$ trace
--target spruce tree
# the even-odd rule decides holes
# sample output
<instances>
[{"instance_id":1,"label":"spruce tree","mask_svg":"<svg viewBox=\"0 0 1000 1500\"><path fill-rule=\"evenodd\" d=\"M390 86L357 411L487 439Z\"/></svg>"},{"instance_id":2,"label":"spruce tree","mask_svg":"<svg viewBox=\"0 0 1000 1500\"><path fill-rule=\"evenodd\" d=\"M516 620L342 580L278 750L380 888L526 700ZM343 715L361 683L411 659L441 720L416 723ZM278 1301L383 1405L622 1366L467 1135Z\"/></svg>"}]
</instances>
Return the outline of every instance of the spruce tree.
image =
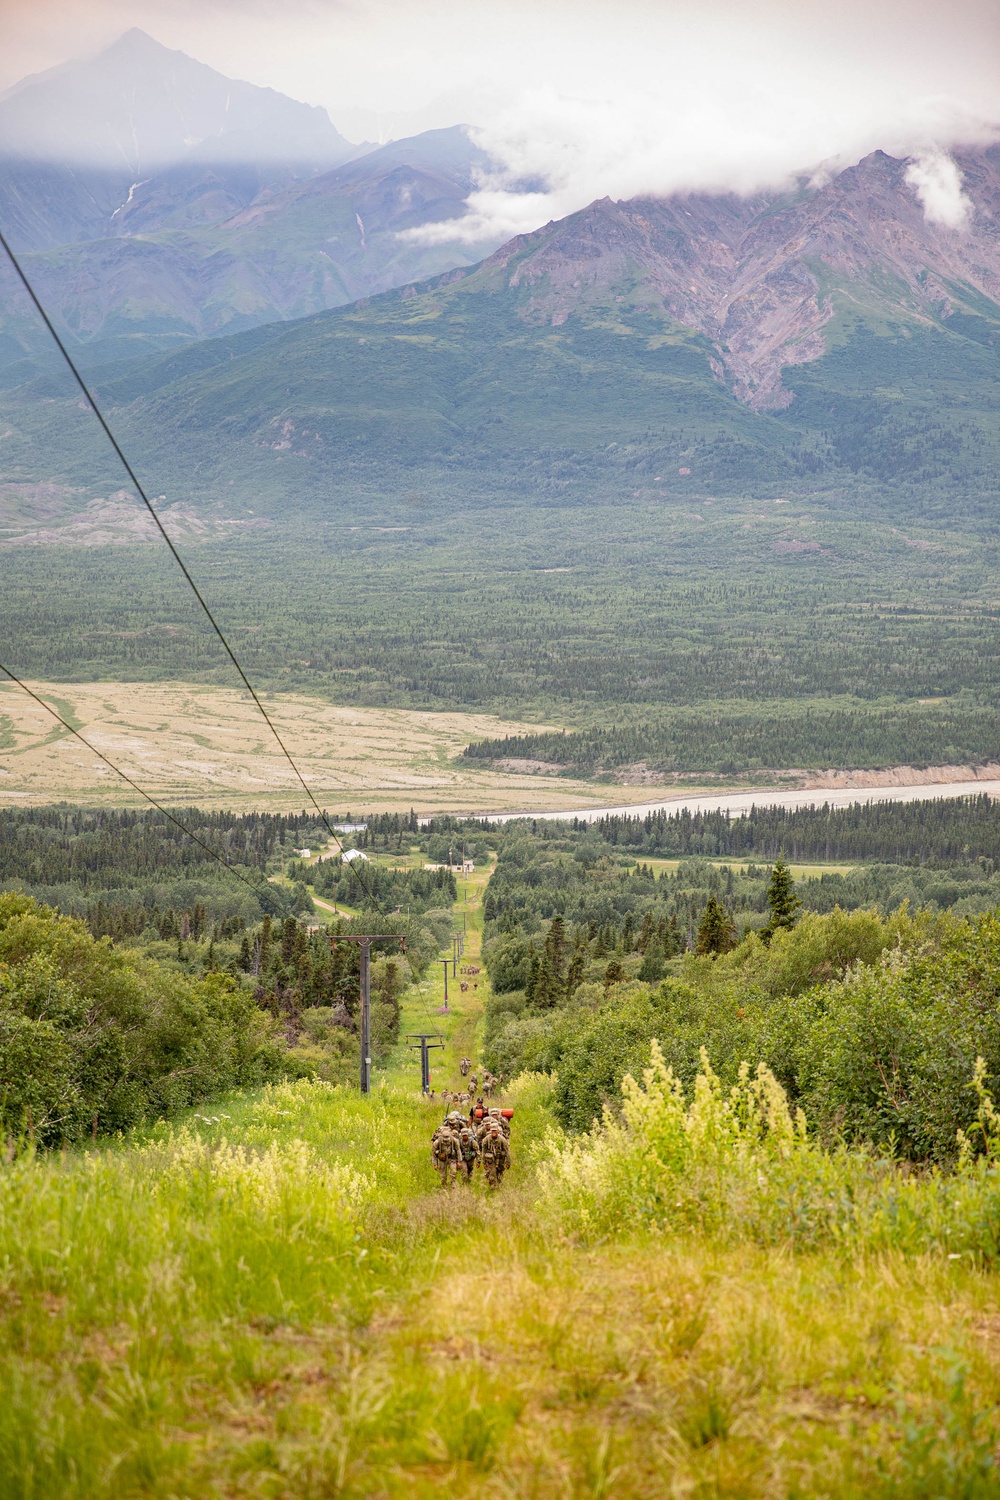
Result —
<instances>
[{"instance_id":1,"label":"spruce tree","mask_svg":"<svg viewBox=\"0 0 1000 1500\"><path fill-rule=\"evenodd\" d=\"M639 980L651 983L657 983L664 977L665 969L665 960L663 947L658 937L654 935L648 940L639 974Z\"/></svg>"},{"instance_id":2,"label":"spruce tree","mask_svg":"<svg viewBox=\"0 0 1000 1500\"><path fill-rule=\"evenodd\" d=\"M712 896L708 900L698 931L695 952L700 955L715 955L729 952L735 945L735 931L724 908L716 897Z\"/></svg>"},{"instance_id":3,"label":"spruce tree","mask_svg":"<svg viewBox=\"0 0 1000 1500\"><path fill-rule=\"evenodd\" d=\"M556 976L561 977L563 957L565 948L565 934L563 918L556 915L551 921L546 938L544 951Z\"/></svg>"},{"instance_id":4,"label":"spruce tree","mask_svg":"<svg viewBox=\"0 0 1000 1500\"><path fill-rule=\"evenodd\" d=\"M606 992L614 984L622 982L625 977L624 970L620 962L616 959L612 959L606 969L604 979L604 984Z\"/></svg>"},{"instance_id":5,"label":"spruce tree","mask_svg":"<svg viewBox=\"0 0 1000 1500\"><path fill-rule=\"evenodd\" d=\"M565 996L567 1001L571 1000L575 991L582 981L585 969L585 956L583 950L578 948L574 952L567 971L565 990Z\"/></svg>"},{"instance_id":6,"label":"spruce tree","mask_svg":"<svg viewBox=\"0 0 1000 1500\"><path fill-rule=\"evenodd\" d=\"M537 950L532 948L529 961L529 971L525 987L525 997L527 1005L532 1005L534 1001L539 974L540 964Z\"/></svg>"},{"instance_id":7,"label":"spruce tree","mask_svg":"<svg viewBox=\"0 0 1000 1500\"><path fill-rule=\"evenodd\" d=\"M784 859L779 857L772 869L767 896L770 913L768 923L760 934L767 943L778 928L791 928L796 924L801 903L794 890L794 879Z\"/></svg>"},{"instance_id":8,"label":"spruce tree","mask_svg":"<svg viewBox=\"0 0 1000 1500\"><path fill-rule=\"evenodd\" d=\"M549 952L545 950L539 962L533 988L532 1003L535 1009L546 1010L554 1008L560 1004L564 998L565 982L554 966Z\"/></svg>"}]
</instances>

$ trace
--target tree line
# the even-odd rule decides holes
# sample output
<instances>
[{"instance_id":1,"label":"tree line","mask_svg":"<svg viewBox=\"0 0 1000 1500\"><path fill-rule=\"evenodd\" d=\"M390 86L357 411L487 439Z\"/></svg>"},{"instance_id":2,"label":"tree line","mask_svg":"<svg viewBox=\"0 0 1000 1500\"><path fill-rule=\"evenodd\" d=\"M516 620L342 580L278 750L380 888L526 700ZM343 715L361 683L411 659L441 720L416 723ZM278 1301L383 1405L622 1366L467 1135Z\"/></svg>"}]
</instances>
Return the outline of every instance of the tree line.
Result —
<instances>
[{"instance_id":1,"label":"tree line","mask_svg":"<svg viewBox=\"0 0 1000 1500\"><path fill-rule=\"evenodd\" d=\"M466 759L478 762L512 758L544 761L580 776L598 776L640 763L659 773L702 772L736 775L763 769L880 769L898 765L925 767L929 765L980 764L995 759L1000 751L1000 714L996 710L970 707L937 709L903 706L891 707L816 708L797 713L678 713L663 722L497 737L470 743L463 752Z\"/></svg>"},{"instance_id":2,"label":"tree line","mask_svg":"<svg viewBox=\"0 0 1000 1500\"><path fill-rule=\"evenodd\" d=\"M948 864L1000 859L1000 802L983 793L974 796L907 802L885 800L834 808L828 804L791 809L777 806L754 807L749 813L735 816L725 811L694 812L661 810L643 816L609 815L588 826L611 846L646 854L773 858L782 853L792 860L873 860L903 864L933 861Z\"/></svg>"}]
</instances>

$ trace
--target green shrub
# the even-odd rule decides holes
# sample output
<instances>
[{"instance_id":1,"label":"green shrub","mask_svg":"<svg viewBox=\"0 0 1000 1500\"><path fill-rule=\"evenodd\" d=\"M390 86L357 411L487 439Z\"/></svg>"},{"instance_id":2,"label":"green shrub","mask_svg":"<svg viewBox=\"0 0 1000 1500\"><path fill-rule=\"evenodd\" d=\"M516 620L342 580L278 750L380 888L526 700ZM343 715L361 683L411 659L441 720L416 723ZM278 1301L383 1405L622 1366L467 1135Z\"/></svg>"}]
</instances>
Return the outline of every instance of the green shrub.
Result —
<instances>
[{"instance_id":1,"label":"green shrub","mask_svg":"<svg viewBox=\"0 0 1000 1500\"><path fill-rule=\"evenodd\" d=\"M804 1112L791 1110L784 1090L764 1064L753 1074L744 1063L732 1088L726 1089L703 1053L692 1090L686 1092L653 1041L650 1063L639 1082L626 1075L620 1118L609 1111L589 1133L567 1138L550 1137L539 1169L540 1207L573 1233L587 1238L644 1226L706 1232L724 1242L788 1243L804 1249L830 1244L853 1254L860 1250L946 1253L992 1261L1000 1254L1000 1121L985 1085L985 1065L978 1061L966 1086L973 1103L972 1133L961 1139L957 1171L918 1174L865 1150L825 1149L808 1130Z\"/></svg>"},{"instance_id":2,"label":"green shrub","mask_svg":"<svg viewBox=\"0 0 1000 1500\"><path fill-rule=\"evenodd\" d=\"M990 1089L1000 1088L1000 920L995 913L964 921L951 920L938 942L908 957L894 955L876 966L860 966L839 983L821 988L808 997L814 1014L801 1035L796 1062L796 1090L811 1115L828 1126L836 1124L849 1136L915 1159L953 1159L957 1130L968 1129L975 1116L975 1098L968 1085L978 1056L983 1058Z\"/></svg>"},{"instance_id":3,"label":"green shrub","mask_svg":"<svg viewBox=\"0 0 1000 1500\"><path fill-rule=\"evenodd\" d=\"M30 1136L43 1144L80 1139L95 1127L103 1131L123 1130L145 1118L167 1116L231 1087L264 1082L280 1073L280 1050L271 1037L271 1024L247 993L228 977L213 972L195 980L92 938L81 921L65 918L17 893L0 895L0 1127L8 1137Z\"/></svg>"},{"instance_id":4,"label":"green shrub","mask_svg":"<svg viewBox=\"0 0 1000 1500\"><path fill-rule=\"evenodd\" d=\"M497 994L524 990L528 980L532 947L527 940L515 936L501 935L484 946L484 961L489 971L492 990Z\"/></svg>"},{"instance_id":5,"label":"green shrub","mask_svg":"<svg viewBox=\"0 0 1000 1500\"><path fill-rule=\"evenodd\" d=\"M727 1085L736 1083L741 1063L764 1064L827 1141L842 1137L911 1159L947 1162L956 1156L956 1134L974 1119L975 1101L968 1087L976 1057L984 1058L988 1087L1000 1090L1000 918L995 914L965 920L900 912L886 922L873 913L806 914L794 930L777 930L768 949L753 935L729 956L685 959L681 979L668 980L656 988L635 983L614 985L597 1007L556 1013L547 1029L543 1065L559 1074L554 1106L562 1125L585 1131L607 1103L617 1103L623 1076L642 1067L654 1036L673 1075L686 1087L693 1085L704 1046ZM525 1052L524 1067L540 1067L538 1042ZM503 1032L506 1061L520 1034Z\"/></svg>"},{"instance_id":6,"label":"green shrub","mask_svg":"<svg viewBox=\"0 0 1000 1500\"><path fill-rule=\"evenodd\" d=\"M510 1019L483 1050L483 1062L495 1075L509 1079L522 1073L548 1071L552 1047L553 1019L535 1016Z\"/></svg>"}]
</instances>

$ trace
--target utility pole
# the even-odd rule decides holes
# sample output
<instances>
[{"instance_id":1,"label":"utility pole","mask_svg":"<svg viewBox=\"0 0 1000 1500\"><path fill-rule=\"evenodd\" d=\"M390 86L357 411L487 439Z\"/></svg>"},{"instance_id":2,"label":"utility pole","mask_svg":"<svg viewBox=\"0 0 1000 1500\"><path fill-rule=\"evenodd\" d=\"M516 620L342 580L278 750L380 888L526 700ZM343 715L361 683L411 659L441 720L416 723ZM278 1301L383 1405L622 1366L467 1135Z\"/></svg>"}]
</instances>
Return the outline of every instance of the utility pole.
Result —
<instances>
[{"instance_id":1,"label":"utility pole","mask_svg":"<svg viewBox=\"0 0 1000 1500\"><path fill-rule=\"evenodd\" d=\"M443 1048L445 1044L441 1037L440 1033L432 1034L407 1034L407 1041L411 1050L415 1050L419 1047L421 1054L421 1064L422 1094L427 1095L430 1091L429 1049L434 1048Z\"/></svg>"},{"instance_id":2,"label":"utility pole","mask_svg":"<svg viewBox=\"0 0 1000 1500\"><path fill-rule=\"evenodd\" d=\"M370 962L372 940L390 939L400 943L405 951L405 939L399 934L338 934L331 937L331 949L337 941L356 942L359 946L360 988L360 1083L362 1096L370 1093L372 1057L371 1052Z\"/></svg>"},{"instance_id":3,"label":"utility pole","mask_svg":"<svg viewBox=\"0 0 1000 1500\"><path fill-rule=\"evenodd\" d=\"M457 977L458 949L458 940L456 935L453 935L452 976L453 978Z\"/></svg>"},{"instance_id":4,"label":"utility pole","mask_svg":"<svg viewBox=\"0 0 1000 1500\"><path fill-rule=\"evenodd\" d=\"M448 992L448 966L449 960L446 958L442 960L444 975L444 1004L443 1008L446 1013L449 1009Z\"/></svg>"}]
</instances>

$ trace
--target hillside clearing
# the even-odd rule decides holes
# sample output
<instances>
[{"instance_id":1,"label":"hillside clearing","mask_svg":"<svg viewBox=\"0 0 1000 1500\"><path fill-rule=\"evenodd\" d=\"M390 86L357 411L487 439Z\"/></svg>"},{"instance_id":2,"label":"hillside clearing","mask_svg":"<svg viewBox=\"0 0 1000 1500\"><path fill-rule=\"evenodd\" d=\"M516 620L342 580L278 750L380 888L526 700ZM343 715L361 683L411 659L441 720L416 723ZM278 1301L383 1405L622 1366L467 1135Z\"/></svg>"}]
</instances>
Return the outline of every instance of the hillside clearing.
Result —
<instances>
[{"instance_id":1,"label":"hillside clearing","mask_svg":"<svg viewBox=\"0 0 1000 1500\"><path fill-rule=\"evenodd\" d=\"M460 1054L478 1057L477 1032L489 984L452 995L444 1014L442 964L404 994L401 1039L367 1100L347 1088L303 1079L232 1095L98 1149L41 1155L13 1143L0 1168L0 1497L4 1500L203 1500L369 1500L370 1496L657 1500L662 1496L990 1497L995 1494L1000 1400L1000 1283L994 1270L998 1172L989 1162L925 1179L793 1137L773 1089L758 1091L770 1129L749 1109L729 1114L724 1095L696 1092L684 1161L671 1166L665 1112L680 1109L648 1076L626 1106L635 1134L609 1129L567 1142L552 1123L550 1078L530 1074L513 1083L515 1165L502 1190L436 1187L427 1147L440 1107L417 1094L419 1064L406 1033L440 1031L432 1083L456 1085ZM471 874L453 911L466 933L465 963L480 964L486 868ZM646 1199L649 1172L660 1172L658 1197Z\"/></svg>"}]
</instances>

